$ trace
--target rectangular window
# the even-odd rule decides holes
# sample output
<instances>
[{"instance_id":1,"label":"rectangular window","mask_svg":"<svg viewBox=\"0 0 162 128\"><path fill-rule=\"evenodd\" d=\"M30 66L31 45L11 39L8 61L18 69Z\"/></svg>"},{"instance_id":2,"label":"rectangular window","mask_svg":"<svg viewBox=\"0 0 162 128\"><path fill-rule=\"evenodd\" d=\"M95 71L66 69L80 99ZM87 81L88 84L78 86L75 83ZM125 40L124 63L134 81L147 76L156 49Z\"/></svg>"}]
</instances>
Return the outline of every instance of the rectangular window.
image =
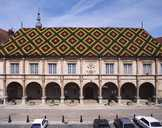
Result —
<instances>
[{"instance_id":1,"label":"rectangular window","mask_svg":"<svg viewBox=\"0 0 162 128\"><path fill-rule=\"evenodd\" d=\"M124 64L124 74L132 74L132 64L128 63L130 64Z\"/></svg>"},{"instance_id":2,"label":"rectangular window","mask_svg":"<svg viewBox=\"0 0 162 128\"><path fill-rule=\"evenodd\" d=\"M48 67L49 74L56 74L57 72L57 65L54 63L50 63L49 62Z\"/></svg>"},{"instance_id":3,"label":"rectangular window","mask_svg":"<svg viewBox=\"0 0 162 128\"><path fill-rule=\"evenodd\" d=\"M146 74L151 74L152 72L152 67L151 66L153 65L149 64L143 64L143 73Z\"/></svg>"},{"instance_id":4,"label":"rectangular window","mask_svg":"<svg viewBox=\"0 0 162 128\"><path fill-rule=\"evenodd\" d=\"M11 63L11 74L19 74L19 63Z\"/></svg>"},{"instance_id":5,"label":"rectangular window","mask_svg":"<svg viewBox=\"0 0 162 128\"><path fill-rule=\"evenodd\" d=\"M76 64L74 63L69 63L68 66L68 74L76 74Z\"/></svg>"},{"instance_id":6,"label":"rectangular window","mask_svg":"<svg viewBox=\"0 0 162 128\"><path fill-rule=\"evenodd\" d=\"M30 63L30 73L33 74L38 74L38 63Z\"/></svg>"},{"instance_id":7,"label":"rectangular window","mask_svg":"<svg viewBox=\"0 0 162 128\"><path fill-rule=\"evenodd\" d=\"M112 63L107 63L106 66L106 74L114 74L114 64Z\"/></svg>"}]
</instances>

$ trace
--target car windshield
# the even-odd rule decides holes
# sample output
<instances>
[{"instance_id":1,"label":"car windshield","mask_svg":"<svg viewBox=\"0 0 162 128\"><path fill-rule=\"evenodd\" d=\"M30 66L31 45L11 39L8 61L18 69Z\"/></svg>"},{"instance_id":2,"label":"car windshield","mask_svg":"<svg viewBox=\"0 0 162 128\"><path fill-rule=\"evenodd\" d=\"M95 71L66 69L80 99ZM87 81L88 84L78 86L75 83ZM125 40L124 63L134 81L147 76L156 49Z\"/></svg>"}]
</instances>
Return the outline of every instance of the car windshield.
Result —
<instances>
[{"instance_id":1,"label":"car windshield","mask_svg":"<svg viewBox=\"0 0 162 128\"><path fill-rule=\"evenodd\" d=\"M41 125L39 124L32 124L32 127L30 128L41 128Z\"/></svg>"},{"instance_id":2,"label":"car windshield","mask_svg":"<svg viewBox=\"0 0 162 128\"><path fill-rule=\"evenodd\" d=\"M124 124L124 128L134 128L136 127L132 124Z\"/></svg>"},{"instance_id":3,"label":"car windshield","mask_svg":"<svg viewBox=\"0 0 162 128\"><path fill-rule=\"evenodd\" d=\"M162 126L160 122L151 122L151 126L154 127L161 127Z\"/></svg>"}]
</instances>

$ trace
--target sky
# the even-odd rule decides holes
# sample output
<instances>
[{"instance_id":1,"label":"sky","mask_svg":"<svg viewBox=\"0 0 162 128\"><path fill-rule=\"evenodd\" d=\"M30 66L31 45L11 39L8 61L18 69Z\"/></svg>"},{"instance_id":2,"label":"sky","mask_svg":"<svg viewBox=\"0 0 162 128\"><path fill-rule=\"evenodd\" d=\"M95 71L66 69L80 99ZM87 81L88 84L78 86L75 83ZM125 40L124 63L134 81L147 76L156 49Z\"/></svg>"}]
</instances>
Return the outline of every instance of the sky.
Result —
<instances>
[{"instance_id":1,"label":"sky","mask_svg":"<svg viewBox=\"0 0 162 128\"><path fill-rule=\"evenodd\" d=\"M0 0L0 28L7 29L14 28L12 29L16 30L20 29L23 22L23 27L35 27L36 19L38 11L40 9L41 17L41 21L44 27L133 27L137 28L141 27L143 21L143 26L146 31L150 33L154 37L158 37L162 36L162 0Z\"/></svg>"}]
</instances>

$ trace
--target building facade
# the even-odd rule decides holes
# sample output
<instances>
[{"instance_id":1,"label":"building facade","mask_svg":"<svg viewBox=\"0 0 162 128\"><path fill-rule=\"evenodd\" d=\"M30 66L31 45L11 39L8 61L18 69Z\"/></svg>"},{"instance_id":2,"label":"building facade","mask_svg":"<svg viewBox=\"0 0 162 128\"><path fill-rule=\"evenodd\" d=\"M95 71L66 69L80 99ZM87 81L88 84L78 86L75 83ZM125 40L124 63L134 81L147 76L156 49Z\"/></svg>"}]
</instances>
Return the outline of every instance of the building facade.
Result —
<instances>
[{"instance_id":1,"label":"building facade","mask_svg":"<svg viewBox=\"0 0 162 128\"><path fill-rule=\"evenodd\" d=\"M157 102L158 98L162 98L162 46L147 33L144 29L138 28L43 28L24 28L20 29L4 43L1 43L0 50L0 96L4 104L8 101L15 99L22 99L23 104L31 100L39 100L43 103L51 99L56 99L63 103L67 100L78 100L78 102L82 104L89 100L94 100L99 103L102 103L106 100L111 99L115 101L120 102L125 99L130 100L135 100L138 104L142 99L152 100Z\"/></svg>"}]
</instances>

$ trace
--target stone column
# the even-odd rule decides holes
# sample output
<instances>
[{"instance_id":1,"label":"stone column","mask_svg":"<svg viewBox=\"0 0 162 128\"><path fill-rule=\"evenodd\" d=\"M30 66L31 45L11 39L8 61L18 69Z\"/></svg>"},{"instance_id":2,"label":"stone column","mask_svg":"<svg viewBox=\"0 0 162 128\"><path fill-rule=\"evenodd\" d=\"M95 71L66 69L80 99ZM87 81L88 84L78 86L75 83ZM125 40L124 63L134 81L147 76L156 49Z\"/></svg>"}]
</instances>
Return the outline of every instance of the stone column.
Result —
<instances>
[{"instance_id":1,"label":"stone column","mask_svg":"<svg viewBox=\"0 0 162 128\"><path fill-rule=\"evenodd\" d=\"M3 104L5 105L6 104L7 96L6 82L6 58L3 58L3 63L4 61L3 66L3 70L4 68L3 72L4 76L3 85Z\"/></svg>"},{"instance_id":2,"label":"stone column","mask_svg":"<svg viewBox=\"0 0 162 128\"><path fill-rule=\"evenodd\" d=\"M155 104L158 104L158 82L157 77L155 83L156 83L155 86L156 86L155 89L156 93L155 91Z\"/></svg>"},{"instance_id":3,"label":"stone column","mask_svg":"<svg viewBox=\"0 0 162 128\"><path fill-rule=\"evenodd\" d=\"M101 58L99 58L99 102L101 105L102 101L102 82L101 78L102 80L101 76L102 72L101 73L102 69L101 71L102 66L101 68L102 64L101 63Z\"/></svg>"},{"instance_id":4,"label":"stone column","mask_svg":"<svg viewBox=\"0 0 162 128\"><path fill-rule=\"evenodd\" d=\"M61 104L64 104L64 98L65 100L64 93L64 86L62 84L61 89Z\"/></svg>"},{"instance_id":5,"label":"stone column","mask_svg":"<svg viewBox=\"0 0 162 128\"><path fill-rule=\"evenodd\" d=\"M45 89L44 85L42 88L42 104L45 104L46 102Z\"/></svg>"},{"instance_id":6,"label":"stone column","mask_svg":"<svg viewBox=\"0 0 162 128\"><path fill-rule=\"evenodd\" d=\"M61 58L61 74L60 78L61 86L61 104L64 104L64 98L65 100L64 93L64 60L65 59Z\"/></svg>"},{"instance_id":7,"label":"stone column","mask_svg":"<svg viewBox=\"0 0 162 128\"><path fill-rule=\"evenodd\" d=\"M22 69L23 67L22 71L23 75L23 94L22 101L22 105L26 104L26 97L27 99L25 88L25 82L26 78L25 74L26 76L25 71L25 58L23 58L23 64Z\"/></svg>"},{"instance_id":8,"label":"stone column","mask_svg":"<svg viewBox=\"0 0 162 128\"><path fill-rule=\"evenodd\" d=\"M139 81L138 77L139 73L139 68L138 64L139 66L138 62L139 64L139 59L137 57L136 62L136 83L137 93L136 97L137 103L138 105L140 101L139 94Z\"/></svg>"},{"instance_id":9,"label":"stone column","mask_svg":"<svg viewBox=\"0 0 162 128\"><path fill-rule=\"evenodd\" d=\"M102 104L102 87L100 83L100 86L99 86L99 103ZM101 82L100 82L101 83Z\"/></svg>"},{"instance_id":10,"label":"stone column","mask_svg":"<svg viewBox=\"0 0 162 128\"><path fill-rule=\"evenodd\" d=\"M22 101L22 105L26 104L26 99L27 99L25 87L25 78L23 81L23 94Z\"/></svg>"},{"instance_id":11,"label":"stone column","mask_svg":"<svg viewBox=\"0 0 162 128\"><path fill-rule=\"evenodd\" d=\"M158 68L157 70L158 65L157 67L158 63L157 64L158 60L156 57L155 62L155 101L156 105L158 102L158 81L157 77L158 73Z\"/></svg>"},{"instance_id":12,"label":"stone column","mask_svg":"<svg viewBox=\"0 0 162 128\"><path fill-rule=\"evenodd\" d=\"M118 59L118 74L117 78L118 88L118 102L120 105L121 101L121 97L120 90L121 85L120 78L121 73L120 70L120 64L121 66L120 61L121 61L119 57Z\"/></svg>"},{"instance_id":13,"label":"stone column","mask_svg":"<svg viewBox=\"0 0 162 128\"><path fill-rule=\"evenodd\" d=\"M4 89L3 94L3 105L6 105L7 100L8 96L7 98L6 87L6 77L5 77L3 82L4 86L3 89L4 87L3 91Z\"/></svg>"},{"instance_id":14,"label":"stone column","mask_svg":"<svg viewBox=\"0 0 162 128\"><path fill-rule=\"evenodd\" d=\"M83 75L82 77L83 71L83 66L82 68L83 64L83 61L81 57L80 59L80 104L84 104L83 99L84 99L83 94Z\"/></svg>"},{"instance_id":15,"label":"stone column","mask_svg":"<svg viewBox=\"0 0 162 128\"><path fill-rule=\"evenodd\" d=\"M84 98L83 95L83 88L84 87L80 86L80 104L84 104L83 99Z\"/></svg>"},{"instance_id":16,"label":"stone column","mask_svg":"<svg viewBox=\"0 0 162 128\"><path fill-rule=\"evenodd\" d=\"M45 104L46 102L45 88L45 60L46 59L42 58L42 104Z\"/></svg>"}]
</instances>

